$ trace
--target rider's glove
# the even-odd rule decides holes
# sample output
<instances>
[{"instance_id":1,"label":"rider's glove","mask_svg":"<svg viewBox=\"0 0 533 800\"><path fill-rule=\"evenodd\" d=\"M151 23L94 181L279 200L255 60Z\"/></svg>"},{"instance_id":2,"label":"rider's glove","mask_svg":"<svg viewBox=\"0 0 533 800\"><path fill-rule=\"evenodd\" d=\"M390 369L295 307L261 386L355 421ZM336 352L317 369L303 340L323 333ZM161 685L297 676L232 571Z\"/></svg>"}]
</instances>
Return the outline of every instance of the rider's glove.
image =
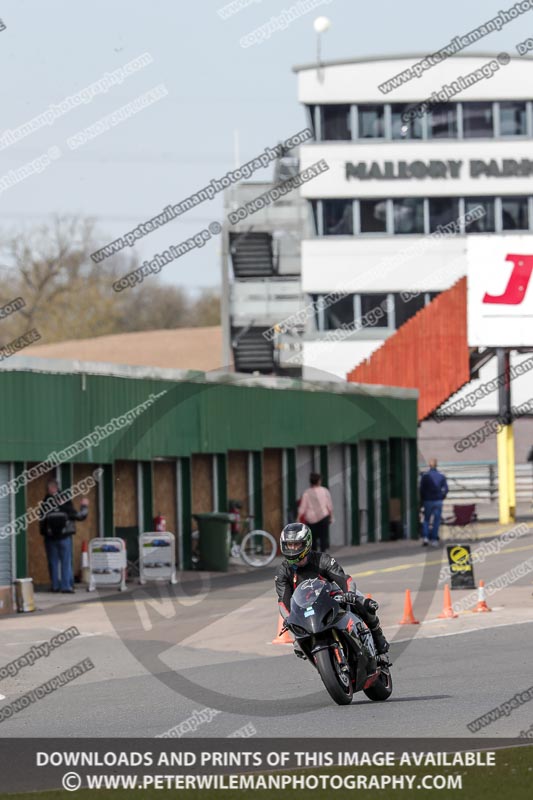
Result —
<instances>
[{"instance_id":1,"label":"rider's glove","mask_svg":"<svg viewBox=\"0 0 533 800\"><path fill-rule=\"evenodd\" d=\"M354 592L345 592L344 595L344 601L348 604L354 604L358 603L358 595Z\"/></svg>"},{"instance_id":2,"label":"rider's glove","mask_svg":"<svg viewBox=\"0 0 533 800\"><path fill-rule=\"evenodd\" d=\"M376 601L371 598L366 598L363 604L366 611L371 614L376 614L379 607L379 605Z\"/></svg>"}]
</instances>

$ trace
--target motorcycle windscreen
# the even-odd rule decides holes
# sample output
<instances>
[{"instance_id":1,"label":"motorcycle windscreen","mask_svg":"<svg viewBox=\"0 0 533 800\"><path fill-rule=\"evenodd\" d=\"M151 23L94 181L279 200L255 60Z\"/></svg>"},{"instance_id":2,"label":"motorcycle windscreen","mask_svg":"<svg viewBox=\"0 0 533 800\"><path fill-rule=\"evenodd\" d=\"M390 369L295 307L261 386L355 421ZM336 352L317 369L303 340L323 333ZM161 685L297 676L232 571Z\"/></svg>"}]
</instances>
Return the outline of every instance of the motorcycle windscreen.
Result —
<instances>
[{"instance_id":1,"label":"motorcycle windscreen","mask_svg":"<svg viewBox=\"0 0 533 800\"><path fill-rule=\"evenodd\" d=\"M336 601L330 595L332 585L318 578L313 578L305 581L297 587L291 600L291 607L290 622L296 624L311 633L315 633L322 630L333 623L339 614L339 607Z\"/></svg>"}]
</instances>

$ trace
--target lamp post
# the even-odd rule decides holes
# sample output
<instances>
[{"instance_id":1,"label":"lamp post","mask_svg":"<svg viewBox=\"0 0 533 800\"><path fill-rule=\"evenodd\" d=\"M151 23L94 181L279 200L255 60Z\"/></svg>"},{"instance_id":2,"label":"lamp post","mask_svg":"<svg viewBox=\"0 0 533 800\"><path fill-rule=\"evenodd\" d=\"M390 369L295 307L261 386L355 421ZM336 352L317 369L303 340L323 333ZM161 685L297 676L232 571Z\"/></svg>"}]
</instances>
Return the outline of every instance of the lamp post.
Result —
<instances>
[{"instance_id":1,"label":"lamp post","mask_svg":"<svg viewBox=\"0 0 533 800\"><path fill-rule=\"evenodd\" d=\"M314 29L317 34L317 71L318 79L321 80L323 74L321 71L321 43L322 45L321 36L331 27L331 23L330 19L324 16L320 16L315 19L313 25Z\"/></svg>"}]
</instances>

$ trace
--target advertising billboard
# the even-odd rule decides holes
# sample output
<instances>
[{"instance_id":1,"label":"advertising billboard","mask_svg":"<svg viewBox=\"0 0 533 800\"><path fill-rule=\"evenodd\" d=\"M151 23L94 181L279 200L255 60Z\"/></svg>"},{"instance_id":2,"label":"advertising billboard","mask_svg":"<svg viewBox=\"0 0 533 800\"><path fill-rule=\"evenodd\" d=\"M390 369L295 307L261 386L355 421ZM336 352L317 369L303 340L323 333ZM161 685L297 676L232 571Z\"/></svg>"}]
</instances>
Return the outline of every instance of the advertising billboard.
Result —
<instances>
[{"instance_id":1,"label":"advertising billboard","mask_svg":"<svg viewBox=\"0 0 533 800\"><path fill-rule=\"evenodd\" d=\"M468 345L474 347L533 347L533 282L531 278L533 270L533 234L505 236L483 235L467 237L468 300Z\"/></svg>"}]
</instances>

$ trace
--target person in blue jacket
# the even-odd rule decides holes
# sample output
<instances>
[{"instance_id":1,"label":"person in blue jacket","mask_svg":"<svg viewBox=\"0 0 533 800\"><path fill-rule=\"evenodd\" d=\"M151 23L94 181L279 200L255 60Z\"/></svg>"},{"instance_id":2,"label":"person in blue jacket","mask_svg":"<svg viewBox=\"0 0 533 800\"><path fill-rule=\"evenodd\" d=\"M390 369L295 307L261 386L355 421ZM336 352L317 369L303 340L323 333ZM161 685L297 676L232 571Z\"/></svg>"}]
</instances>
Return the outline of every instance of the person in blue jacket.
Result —
<instances>
[{"instance_id":1,"label":"person in blue jacket","mask_svg":"<svg viewBox=\"0 0 533 800\"><path fill-rule=\"evenodd\" d=\"M420 484L420 496L424 514L422 534L422 542L423 546L428 546L429 542L436 547L439 543L439 538L438 534L442 514L443 502L448 493L448 485L445 475L437 470L437 460L432 458L429 462L429 470L422 474Z\"/></svg>"}]
</instances>

